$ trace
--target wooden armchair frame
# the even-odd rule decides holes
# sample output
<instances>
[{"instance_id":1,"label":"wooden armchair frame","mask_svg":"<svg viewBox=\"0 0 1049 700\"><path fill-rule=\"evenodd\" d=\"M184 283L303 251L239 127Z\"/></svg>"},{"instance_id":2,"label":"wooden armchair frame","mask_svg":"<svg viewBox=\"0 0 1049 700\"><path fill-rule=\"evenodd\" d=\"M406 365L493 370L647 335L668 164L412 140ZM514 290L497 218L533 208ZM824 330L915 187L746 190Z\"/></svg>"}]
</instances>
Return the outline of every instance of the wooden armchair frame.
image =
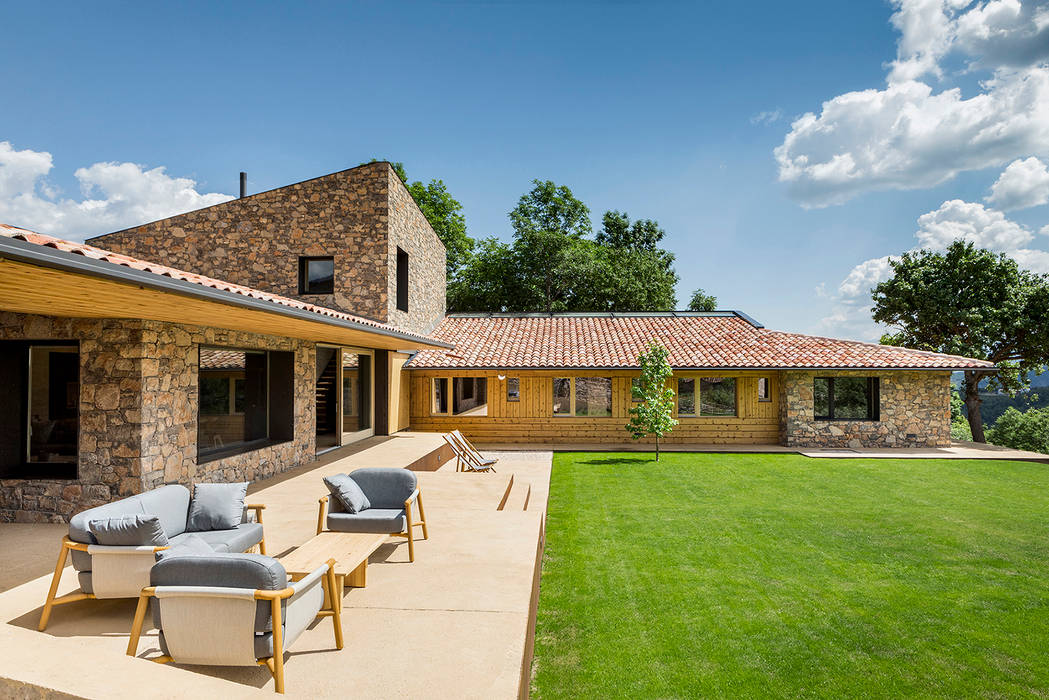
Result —
<instances>
[{"instance_id":1,"label":"wooden armchair frame","mask_svg":"<svg viewBox=\"0 0 1049 700\"><path fill-rule=\"evenodd\" d=\"M63 537L57 562L38 626L38 630L42 632L46 630L54 607L60 605L85 600L96 600L97 596L92 593L87 593L77 590L56 599L57 590L71 550L87 552L90 545L86 543L74 542L67 535ZM262 512L266 506L262 504L245 505L245 510L253 510L255 514L255 521L262 525ZM265 532L258 546L261 554L266 555L265 540ZM158 546L153 548L153 553L167 549L169 546Z\"/></svg>"},{"instance_id":2,"label":"wooden armchair frame","mask_svg":"<svg viewBox=\"0 0 1049 700\"><path fill-rule=\"evenodd\" d=\"M421 525L423 532L423 539L428 541L428 531L421 492L417 487L404 502L407 528L405 532L397 533L388 533L392 536L407 538L410 562L414 562L414 545L413 528ZM325 522L330 495L319 498L319 507L316 533L320 534L325 531ZM412 511L412 503L417 503L420 520L414 521Z\"/></svg>"},{"instance_id":3,"label":"wooden armchair frame","mask_svg":"<svg viewBox=\"0 0 1049 700\"><path fill-rule=\"evenodd\" d=\"M274 656L257 660L258 665L267 667L274 679L276 692L283 694L285 690L283 623L282 601L291 597L296 592L292 586L281 590L254 590L255 600L268 600L271 604L272 627ZM323 609L316 613L318 617L328 616L332 617L336 647L339 651L344 647L341 614L341 605L336 602L338 589L335 573L335 559L328 559L328 570L324 575L324 584L332 604L330 610ZM149 606L149 599L155 595L155 586L143 588L138 600L127 649L127 656L136 656L146 613ZM147 659L161 664L174 662L173 658L166 655Z\"/></svg>"}]
</instances>

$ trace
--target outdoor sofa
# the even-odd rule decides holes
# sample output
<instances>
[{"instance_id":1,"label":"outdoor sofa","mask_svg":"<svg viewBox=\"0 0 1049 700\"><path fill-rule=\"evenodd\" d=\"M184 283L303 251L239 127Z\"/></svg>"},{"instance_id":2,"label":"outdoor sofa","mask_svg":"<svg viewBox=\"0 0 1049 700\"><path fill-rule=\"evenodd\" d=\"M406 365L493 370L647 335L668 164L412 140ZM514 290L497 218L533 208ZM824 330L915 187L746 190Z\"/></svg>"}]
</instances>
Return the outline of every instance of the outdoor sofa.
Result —
<instances>
[{"instance_id":1,"label":"outdoor sofa","mask_svg":"<svg viewBox=\"0 0 1049 700\"><path fill-rule=\"evenodd\" d=\"M421 525L424 540L429 538L421 494L415 473L403 468L361 468L348 474L339 474L323 479L331 494L319 499L317 534L326 531L360 533L375 533L408 538L409 561L414 562L414 545L413 528ZM418 521L413 517L413 504L418 506Z\"/></svg>"},{"instance_id":2,"label":"outdoor sofa","mask_svg":"<svg viewBox=\"0 0 1049 700\"><path fill-rule=\"evenodd\" d=\"M178 545L191 537L202 539L216 552L244 552L258 545L261 553L266 554L262 520L263 505L243 505L246 484L199 484L195 492L197 499L192 502L189 489L180 485L169 485L87 510L72 516L68 534L63 539L57 563L41 616L39 630L46 630L53 606L88 599L137 598L145 586L150 586L150 570L156 561L156 552ZM56 598L57 589L70 552L79 582L79 591ZM249 516L249 511L254 511L254 521ZM105 533L101 543L97 537Z\"/></svg>"},{"instance_id":3,"label":"outdoor sofa","mask_svg":"<svg viewBox=\"0 0 1049 700\"><path fill-rule=\"evenodd\" d=\"M331 612L321 613L326 588L330 596L336 589L333 558L295 583L289 583L288 574L280 562L268 556L253 554L212 553L169 556L153 566L149 574L149 584L141 590L127 650L129 656L136 656L147 608L152 608L153 626L157 628L161 656L149 659L156 662L227 666L266 666L274 677L276 693L284 693L284 653L320 614L332 616L337 650L343 648L340 604L333 604Z\"/></svg>"}]
</instances>

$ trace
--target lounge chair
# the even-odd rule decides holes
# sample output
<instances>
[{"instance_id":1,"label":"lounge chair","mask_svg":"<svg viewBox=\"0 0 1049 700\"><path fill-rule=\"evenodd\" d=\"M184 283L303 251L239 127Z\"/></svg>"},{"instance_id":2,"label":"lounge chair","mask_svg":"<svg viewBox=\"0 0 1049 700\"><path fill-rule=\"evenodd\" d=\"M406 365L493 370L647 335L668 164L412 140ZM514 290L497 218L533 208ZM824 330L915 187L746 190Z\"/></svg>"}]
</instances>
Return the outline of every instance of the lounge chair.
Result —
<instances>
[{"instance_id":1,"label":"lounge chair","mask_svg":"<svg viewBox=\"0 0 1049 700\"><path fill-rule=\"evenodd\" d=\"M152 607L154 625L159 629L160 656L149 659L158 663L176 663L223 666L266 666L274 677L276 693L284 693L284 653L316 618L323 604L325 589L337 592L333 559L290 586L285 568L274 558L253 554L215 554L199 556L174 556L157 563L150 572L150 585L141 591L127 650L128 656L136 656L147 608ZM331 609L337 650L343 648L340 604Z\"/></svg>"},{"instance_id":2,"label":"lounge chair","mask_svg":"<svg viewBox=\"0 0 1049 700\"><path fill-rule=\"evenodd\" d=\"M418 488L416 475L407 469L397 468L362 468L347 474L364 493L369 503L366 508L355 513L348 512L338 498L327 496L320 498L317 526L317 535L324 531L387 534L408 539L409 561L414 562L414 544L413 527L422 526L424 540L429 539L421 493ZM418 521L413 518L413 504L418 506Z\"/></svg>"},{"instance_id":3,"label":"lounge chair","mask_svg":"<svg viewBox=\"0 0 1049 700\"><path fill-rule=\"evenodd\" d=\"M473 472L496 472L495 466L498 462L498 458L486 458L463 436L459 430L455 430L450 433L444 435L444 439L449 443L457 457L456 471Z\"/></svg>"}]
</instances>

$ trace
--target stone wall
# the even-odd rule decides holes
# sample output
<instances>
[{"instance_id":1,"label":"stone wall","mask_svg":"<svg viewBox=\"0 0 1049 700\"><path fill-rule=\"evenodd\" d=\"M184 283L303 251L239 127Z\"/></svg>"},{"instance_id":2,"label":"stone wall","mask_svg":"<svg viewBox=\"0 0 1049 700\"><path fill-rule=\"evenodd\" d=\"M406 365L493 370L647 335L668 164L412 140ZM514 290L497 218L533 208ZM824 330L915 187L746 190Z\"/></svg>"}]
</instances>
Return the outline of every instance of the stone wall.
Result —
<instances>
[{"instance_id":1,"label":"stone wall","mask_svg":"<svg viewBox=\"0 0 1049 700\"><path fill-rule=\"evenodd\" d=\"M402 186L396 173L391 169L389 175L391 180L389 188L389 250L388 265L391 272L388 281L388 297L390 301L389 323L418 333L429 334L443 319L446 309L446 249L434 232L408 191ZM398 246L409 255L409 288L407 313L396 309L396 259Z\"/></svg>"},{"instance_id":2,"label":"stone wall","mask_svg":"<svg viewBox=\"0 0 1049 700\"><path fill-rule=\"evenodd\" d=\"M80 418L78 475L76 479L0 479L0 522L63 522L76 512L167 483L191 484L196 481L248 481L268 477L315 459L315 418L314 413L315 345L304 341L225 330L148 321L113 319L68 319L0 312L0 340L80 340ZM200 465L196 462L199 344L244 348L291 351L295 353L294 440Z\"/></svg>"},{"instance_id":3,"label":"stone wall","mask_svg":"<svg viewBox=\"0 0 1049 700\"><path fill-rule=\"evenodd\" d=\"M401 326L412 331L429 330L443 316L445 292L445 249L388 163L372 163L91 239L88 243L117 252ZM329 295L302 295L298 294L299 256L330 256L335 258L335 291ZM397 244L411 255L412 304L408 316L396 310L394 270Z\"/></svg>"},{"instance_id":4,"label":"stone wall","mask_svg":"<svg viewBox=\"0 0 1049 700\"><path fill-rule=\"evenodd\" d=\"M784 371L780 373L781 388L779 401L781 444L791 447L945 447L950 445L950 372L925 371ZM814 419L813 383L816 376L874 376L880 379L880 421L818 421Z\"/></svg>"}]
</instances>

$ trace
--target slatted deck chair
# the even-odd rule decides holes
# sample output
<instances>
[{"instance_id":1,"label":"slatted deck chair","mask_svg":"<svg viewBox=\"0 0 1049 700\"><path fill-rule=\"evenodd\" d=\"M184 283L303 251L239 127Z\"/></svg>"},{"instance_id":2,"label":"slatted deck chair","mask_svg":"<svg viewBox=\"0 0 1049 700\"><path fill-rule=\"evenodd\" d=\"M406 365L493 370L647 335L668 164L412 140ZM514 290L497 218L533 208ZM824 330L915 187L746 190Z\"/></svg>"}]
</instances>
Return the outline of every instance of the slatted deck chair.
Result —
<instances>
[{"instance_id":1,"label":"slatted deck chair","mask_svg":"<svg viewBox=\"0 0 1049 700\"><path fill-rule=\"evenodd\" d=\"M321 611L326 591L337 591L333 559L290 586L285 568L274 558L253 554L215 554L211 555L170 557L156 564L150 573L151 585L141 590L127 650L129 657L136 654L147 608L152 607L154 626L159 629L160 656L149 659L153 662L226 666L266 666L274 677L276 693L284 693L284 653L320 614L333 617L336 649L343 648L340 605L335 594L331 611Z\"/></svg>"},{"instance_id":2,"label":"slatted deck chair","mask_svg":"<svg viewBox=\"0 0 1049 700\"><path fill-rule=\"evenodd\" d=\"M457 463L457 471L482 472L496 472L495 466L498 462L498 458L485 458L463 435L458 429L448 434L453 442L453 449L458 446L457 456L459 459Z\"/></svg>"}]
</instances>

